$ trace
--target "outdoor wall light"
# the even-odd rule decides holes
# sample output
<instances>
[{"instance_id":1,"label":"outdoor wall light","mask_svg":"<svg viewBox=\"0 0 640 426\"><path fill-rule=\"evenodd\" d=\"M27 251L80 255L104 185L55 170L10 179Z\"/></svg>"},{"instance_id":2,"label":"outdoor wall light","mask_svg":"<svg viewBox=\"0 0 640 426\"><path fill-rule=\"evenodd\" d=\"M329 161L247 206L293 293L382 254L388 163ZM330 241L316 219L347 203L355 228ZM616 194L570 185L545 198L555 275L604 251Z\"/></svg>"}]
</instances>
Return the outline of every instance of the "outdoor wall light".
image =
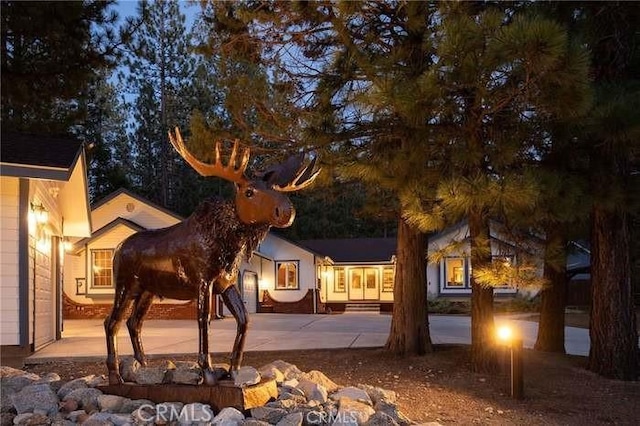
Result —
<instances>
[{"instance_id":1,"label":"outdoor wall light","mask_svg":"<svg viewBox=\"0 0 640 426\"><path fill-rule=\"evenodd\" d=\"M49 218L48 212L42 204L36 204L32 202L31 205L31 211L36 222L40 224L43 224L48 222L48 216Z\"/></svg>"},{"instance_id":2,"label":"outdoor wall light","mask_svg":"<svg viewBox=\"0 0 640 426\"><path fill-rule=\"evenodd\" d=\"M521 336L510 326L503 325L496 330L497 337L500 342L506 345L510 348L510 381L511 397L518 399L523 399L523 342Z\"/></svg>"}]
</instances>

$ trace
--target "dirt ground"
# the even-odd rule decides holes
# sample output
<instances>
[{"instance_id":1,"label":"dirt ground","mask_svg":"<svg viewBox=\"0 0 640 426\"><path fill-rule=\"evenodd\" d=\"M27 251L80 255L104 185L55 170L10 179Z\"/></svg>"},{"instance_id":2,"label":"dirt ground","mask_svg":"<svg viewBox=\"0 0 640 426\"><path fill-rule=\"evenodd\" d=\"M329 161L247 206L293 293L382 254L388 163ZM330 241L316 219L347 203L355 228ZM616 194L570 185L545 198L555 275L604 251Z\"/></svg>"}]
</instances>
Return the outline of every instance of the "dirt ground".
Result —
<instances>
[{"instance_id":1,"label":"dirt ground","mask_svg":"<svg viewBox=\"0 0 640 426\"><path fill-rule=\"evenodd\" d=\"M443 424L524 425L637 425L640 421L640 382L623 382L604 379L584 369L586 359L581 357L563 356L526 351L524 355L525 381L525 399L516 401L509 396L509 378L506 372L492 375L473 373L469 364L469 348L465 346L436 346L436 352L420 357L395 357L380 349L320 350L273 352L250 352L245 354L244 365L260 366L273 360L280 359L295 364L303 371L321 370L340 385L353 385L365 383L396 391L399 396L399 408L411 419L418 422L438 421ZM35 373L58 372L64 381L90 374L104 374L106 369L103 363L67 362L36 365L25 368ZM214 355L214 362L226 362L226 355ZM192 357L176 357L172 360L196 360Z\"/></svg>"}]
</instances>

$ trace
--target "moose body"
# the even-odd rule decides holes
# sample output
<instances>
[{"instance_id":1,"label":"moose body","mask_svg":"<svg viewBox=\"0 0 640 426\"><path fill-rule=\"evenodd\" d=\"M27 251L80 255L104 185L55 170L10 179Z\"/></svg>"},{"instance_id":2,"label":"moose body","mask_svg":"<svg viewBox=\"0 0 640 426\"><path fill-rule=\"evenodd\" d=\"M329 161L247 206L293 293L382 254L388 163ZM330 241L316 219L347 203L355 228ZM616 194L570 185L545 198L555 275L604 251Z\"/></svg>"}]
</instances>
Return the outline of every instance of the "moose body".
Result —
<instances>
[{"instance_id":1,"label":"moose body","mask_svg":"<svg viewBox=\"0 0 640 426\"><path fill-rule=\"evenodd\" d=\"M139 232L124 240L114 254L113 268L115 284L115 294L112 312L104 321L107 344L107 365L110 384L122 383L117 352L116 335L120 324L129 307L134 305L127 323L136 361L147 365L140 336L143 321L155 297L197 301L197 317L199 332L199 364L202 369L205 384L214 385L221 376L212 370L208 344L211 295L219 294L237 322L237 331L230 362L230 370L232 374L240 368L248 323L248 315L238 288L233 284L238 274L239 266L243 256L249 257L272 226L282 227L291 226L296 211L287 197L280 193L300 189L311 183L318 172L311 173L314 164L300 171L301 159L287 163L264 174L259 179L249 180L242 176L249 156L247 148L239 170L234 167L237 142L227 168L219 165L219 146L216 144L216 164L212 165L201 163L187 152L178 131L177 140L170 136L172 145L200 174L222 176L238 184L235 201L218 199L209 200L200 204L189 218L171 227Z\"/></svg>"}]
</instances>

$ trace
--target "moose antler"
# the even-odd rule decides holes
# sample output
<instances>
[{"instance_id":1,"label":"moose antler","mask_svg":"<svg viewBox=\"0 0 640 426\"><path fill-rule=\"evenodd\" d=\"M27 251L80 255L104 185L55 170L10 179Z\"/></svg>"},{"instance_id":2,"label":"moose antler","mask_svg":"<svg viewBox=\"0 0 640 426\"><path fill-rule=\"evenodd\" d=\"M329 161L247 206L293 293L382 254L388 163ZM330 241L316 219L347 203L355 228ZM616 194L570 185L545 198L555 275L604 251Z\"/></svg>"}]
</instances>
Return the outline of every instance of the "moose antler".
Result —
<instances>
[{"instance_id":1,"label":"moose antler","mask_svg":"<svg viewBox=\"0 0 640 426\"><path fill-rule=\"evenodd\" d=\"M316 163L317 157L316 155L306 167L301 167L305 157L303 153L299 155L291 157L286 161L280 165L276 166L273 171L273 189L280 192L291 192L300 190L305 188L312 184L315 179L320 173L321 169L314 170Z\"/></svg>"},{"instance_id":2,"label":"moose antler","mask_svg":"<svg viewBox=\"0 0 640 426\"><path fill-rule=\"evenodd\" d=\"M221 161L220 148L220 142L216 142L215 149L215 162L212 164L204 163L199 160L188 151L183 141L178 126L175 129L175 137L169 130L169 139L172 145L184 160L196 171L203 176L215 176L237 183L247 182L244 173L248 164L250 153L250 148L244 148L240 164L236 169L236 160L238 140L234 140L234 145L229 160L228 165L224 166Z\"/></svg>"}]
</instances>

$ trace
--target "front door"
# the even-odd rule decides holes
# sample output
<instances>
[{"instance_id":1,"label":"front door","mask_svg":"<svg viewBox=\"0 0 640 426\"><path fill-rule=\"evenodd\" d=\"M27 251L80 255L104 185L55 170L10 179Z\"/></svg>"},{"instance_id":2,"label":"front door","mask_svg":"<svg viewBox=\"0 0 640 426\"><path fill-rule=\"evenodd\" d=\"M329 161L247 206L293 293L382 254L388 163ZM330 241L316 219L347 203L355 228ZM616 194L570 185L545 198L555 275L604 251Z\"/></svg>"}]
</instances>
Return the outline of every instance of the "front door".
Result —
<instances>
[{"instance_id":1,"label":"front door","mask_svg":"<svg viewBox=\"0 0 640 426\"><path fill-rule=\"evenodd\" d=\"M354 301L361 300L379 300L378 281L378 270L375 268L351 268L349 274L350 277L349 282L349 299Z\"/></svg>"}]
</instances>

